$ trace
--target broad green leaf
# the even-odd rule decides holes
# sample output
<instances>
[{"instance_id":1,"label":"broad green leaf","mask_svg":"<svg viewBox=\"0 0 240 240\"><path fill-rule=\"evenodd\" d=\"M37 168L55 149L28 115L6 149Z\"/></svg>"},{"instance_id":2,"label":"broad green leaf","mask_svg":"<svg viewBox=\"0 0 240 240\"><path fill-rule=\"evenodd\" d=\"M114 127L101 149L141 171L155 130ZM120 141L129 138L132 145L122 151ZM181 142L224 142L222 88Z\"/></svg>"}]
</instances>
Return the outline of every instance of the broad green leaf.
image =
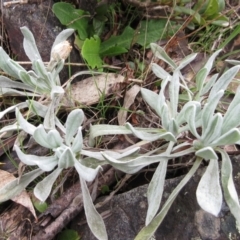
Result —
<instances>
[{"instance_id":1,"label":"broad green leaf","mask_svg":"<svg viewBox=\"0 0 240 240\"><path fill-rule=\"evenodd\" d=\"M79 240L81 239L77 231L75 231L71 229L66 229L62 231L58 234L57 239L60 240Z\"/></svg>"},{"instance_id":2,"label":"broad green leaf","mask_svg":"<svg viewBox=\"0 0 240 240\"><path fill-rule=\"evenodd\" d=\"M80 180L82 193L83 199L83 204L87 221L89 227L94 235L97 239L106 240L108 240L107 232L105 226L104 222L100 214L99 214L94 206L93 202L91 197L86 183L84 179L83 179L80 174Z\"/></svg>"},{"instance_id":3,"label":"broad green leaf","mask_svg":"<svg viewBox=\"0 0 240 240\"><path fill-rule=\"evenodd\" d=\"M20 28L23 35L24 35L23 46L26 54L30 60L32 62L36 60L38 60L42 61L42 60L37 47L36 44L34 37L30 30L26 27L25 26Z\"/></svg>"},{"instance_id":4,"label":"broad green leaf","mask_svg":"<svg viewBox=\"0 0 240 240\"><path fill-rule=\"evenodd\" d=\"M117 46L107 49L104 53L104 56L109 56L107 57L115 56L125 53L129 52L127 51L129 50L123 47ZM101 48L100 46L100 50L101 52ZM103 56L102 54L101 57Z\"/></svg>"},{"instance_id":5,"label":"broad green leaf","mask_svg":"<svg viewBox=\"0 0 240 240\"><path fill-rule=\"evenodd\" d=\"M217 160L218 158L217 154L215 152L212 147L205 147L195 152L195 155L202 158L206 160L212 159L213 160Z\"/></svg>"},{"instance_id":6,"label":"broad green leaf","mask_svg":"<svg viewBox=\"0 0 240 240\"><path fill-rule=\"evenodd\" d=\"M55 167L56 166L58 161L56 156L39 156L27 154L24 154L16 144L14 147L14 148L20 160L27 165L32 166L36 165L41 169L44 171L52 171Z\"/></svg>"},{"instance_id":7,"label":"broad green leaf","mask_svg":"<svg viewBox=\"0 0 240 240\"><path fill-rule=\"evenodd\" d=\"M148 225L141 229L141 230L135 238L134 240L149 240L151 236L152 236L160 225L168 212L168 211L172 205L176 197L177 197L179 193L186 184L198 169L201 163L202 159L198 158L196 159L191 169L190 170L173 191L163 206L161 210L157 215Z\"/></svg>"},{"instance_id":8,"label":"broad green leaf","mask_svg":"<svg viewBox=\"0 0 240 240\"><path fill-rule=\"evenodd\" d=\"M82 48L82 52L81 52L83 57L87 62L89 66L93 69L94 68L101 68L102 66L102 60L100 57L100 46L101 42L100 38L96 35L95 36L85 40L83 45Z\"/></svg>"},{"instance_id":9,"label":"broad green leaf","mask_svg":"<svg viewBox=\"0 0 240 240\"><path fill-rule=\"evenodd\" d=\"M221 209L222 203L222 192L219 180L219 172L218 161L216 160L211 160L210 158L209 164L198 185L196 193L198 203L203 210L208 212L212 214L217 217Z\"/></svg>"},{"instance_id":10,"label":"broad green leaf","mask_svg":"<svg viewBox=\"0 0 240 240\"><path fill-rule=\"evenodd\" d=\"M42 180L43 181L38 182L34 189L34 194L40 201L45 202L49 195L51 191L53 185L57 178L61 172L63 170L60 168L58 168L56 169Z\"/></svg>"},{"instance_id":11,"label":"broad green leaf","mask_svg":"<svg viewBox=\"0 0 240 240\"><path fill-rule=\"evenodd\" d=\"M66 135L65 140L67 145L70 146L72 141L73 141L73 137L77 132L79 128L82 124L84 119L84 114L82 110L80 109L76 109L72 111L71 111L68 116L66 122L65 127L66 125Z\"/></svg>"},{"instance_id":12,"label":"broad green leaf","mask_svg":"<svg viewBox=\"0 0 240 240\"><path fill-rule=\"evenodd\" d=\"M43 202L39 200L33 196L32 198L32 202L35 208L36 210L37 208L37 211L41 213L45 212L48 207L48 204L45 202Z\"/></svg>"},{"instance_id":13,"label":"broad green leaf","mask_svg":"<svg viewBox=\"0 0 240 240\"><path fill-rule=\"evenodd\" d=\"M11 182L10 182L0 189L0 202L3 202L8 200L16 196L22 192L30 183L44 172L40 169L36 169L23 175L20 179L18 178L17 178Z\"/></svg>"},{"instance_id":14,"label":"broad green leaf","mask_svg":"<svg viewBox=\"0 0 240 240\"><path fill-rule=\"evenodd\" d=\"M63 141L63 140L59 133L56 129L53 129L47 132L46 131L41 123L35 130L33 134L33 136L36 142L42 146L50 149L54 149L60 147Z\"/></svg>"},{"instance_id":15,"label":"broad green leaf","mask_svg":"<svg viewBox=\"0 0 240 240\"><path fill-rule=\"evenodd\" d=\"M80 39L85 40L88 36L87 30L88 18L83 15L87 14L82 10L78 9L75 9L73 5L69 3L61 2L57 3L55 3L52 8L52 9L54 13L63 25L65 25L70 28L76 29L80 38ZM54 44L54 46L58 43ZM66 33L69 34L70 32ZM63 37L59 38L62 39L62 38Z\"/></svg>"},{"instance_id":16,"label":"broad green leaf","mask_svg":"<svg viewBox=\"0 0 240 240\"><path fill-rule=\"evenodd\" d=\"M202 19L200 14L192 9L188 7L176 6L174 6L174 11L179 12L177 13L183 14L183 13L187 14L191 16L193 16L194 23L195 21L197 24L201 24L202 23Z\"/></svg>"},{"instance_id":17,"label":"broad green leaf","mask_svg":"<svg viewBox=\"0 0 240 240\"><path fill-rule=\"evenodd\" d=\"M210 18L211 19L213 15L214 15L219 12L218 0L208 0L207 3L208 3L206 9L203 14L203 17L208 18Z\"/></svg>"},{"instance_id":18,"label":"broad green leaf","mask_svg":"<svg viewBox=\"0 0 240 240\"><path fill-rule=\"evenodd\" d=\"M155 42L164 38L167 36L171 35L173 34L168 32L170 28L167 28L168 22L167 20L163 19L147 19L149 20L144 20L140 22L139 26L136 31L134 38L134 44L135 42L137 43L144 47L149 47L149 44ZM173 26L176 26L176 30L177 30L177 26L176 24Z\"/></svg>"},{"instance_id":19,"label":"broad green leaf","mask_svg":"<svg viewBox=\"0 0 240 240\"><path fill-rule=\"evenodd\" d=\"M109 49L116 47L124 49L127 51L130 47L131 46L134 33L134 31L131 27L127 26L124 30L121 35L117 36L112 36L107 40L101 43L100 48L100 54L103 58L103 56L108 56L109 52Z\"/></svg>"},{"instance_id":20,"label":"broad green leaf","mask_svg":"<svg viewBox=\"0 0 240 240\"><path fill-rule=\"evenodd\" d=\"M161 161L158 166L154 174L150 183L149 184L147 192L148 206L147 214L145 222L145 225L148 225L152 220L156 214L160 206L161 201L163 192L164 190L164 186L167 168L168 161Z\"/></svg>"},{"instance_id":21,"label":"broad green leaf","mask_svg":"<svg viewBox=\"0 0 240 240\"><path fill-rule=\"evenodd\" d=\"M236 190L234 184L232 173L232 166L231 161L227 153L221 149L219 149L217 150L221 153L222 159L221 174L221 178L224 196L226 202L231 212L235 218L237 222L237 226L239 231L240 231L240 207L238 195Z\"/></svg>"}]
</instances>

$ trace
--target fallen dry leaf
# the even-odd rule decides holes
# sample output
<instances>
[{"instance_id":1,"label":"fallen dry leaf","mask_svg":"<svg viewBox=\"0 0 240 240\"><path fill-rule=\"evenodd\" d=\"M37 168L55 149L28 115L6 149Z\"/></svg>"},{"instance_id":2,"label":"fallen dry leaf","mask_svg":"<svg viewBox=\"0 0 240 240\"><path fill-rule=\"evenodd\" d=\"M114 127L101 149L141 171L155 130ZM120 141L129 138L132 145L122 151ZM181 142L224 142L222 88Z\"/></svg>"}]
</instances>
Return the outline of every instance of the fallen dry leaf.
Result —
<instances>
[{"instance_id":1,"label":"fallen dry leaf","mask_svg":"<svg viewBox=\"0 0 240 240\"><path fill-rule=\"evenodd\" d=\"M76 101L84 105L90 105L96 103L100 100L101 96L105 96L106 97L120 90L119 85L124 82L124 76L112 73L111 73L108 74L96 75L72 84L71 85L69 92L70 100L72 101Z\"/></svg>"},{"instance_id":2,"label":"fallen dry leaf","mask_svg":"<svg viewBox=\"0 0 240 240\"><path fill-rule=\"evenodd\" d=\"M126 92L122 109L118 112L118 121L119 125L124 125L126 122L127 114L129 107L133 104L136 97L140 90L140 86L136 85L134 85Z\"/></svg>"},{"instance_id":3,"label":"fallen dry leaf","mask_svg":"<svg viewBox=\"0 0 240 240\"><path fill-rule=\"evenodd\" d=\"M33 205L31 201L29 196L25 190L22 193L11 199L13 201L19 204L20 204L25 207L32 213L36 220L37 220L37 218L35 210ZM0 184L0 188L4 187L6 184L16 179L13 174L10 173L6 171L0 170L0 180L1 178Z\"/></svg>"}]
</instances>

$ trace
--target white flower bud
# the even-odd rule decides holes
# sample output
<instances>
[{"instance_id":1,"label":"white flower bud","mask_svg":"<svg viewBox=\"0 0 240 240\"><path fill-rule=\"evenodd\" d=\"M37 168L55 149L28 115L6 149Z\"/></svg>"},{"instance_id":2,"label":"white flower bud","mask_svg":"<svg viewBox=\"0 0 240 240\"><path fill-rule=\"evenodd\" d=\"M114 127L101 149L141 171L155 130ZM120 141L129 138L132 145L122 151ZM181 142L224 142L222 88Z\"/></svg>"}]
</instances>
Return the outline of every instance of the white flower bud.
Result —
<instances>
[{"instance_id":1,"label":"white flower bud","mask_svg":"<svg viewBox=\"0 0 240 240\"><path fill-rule=\"evenodd\" d=\"M51 53L51 62L53 59L53 61L55 60L57 62L61 60L65 60L69 55L72 49L72 47L68 41L64 41L56 45L53 49Z\"/></svg>"}]
</instances>

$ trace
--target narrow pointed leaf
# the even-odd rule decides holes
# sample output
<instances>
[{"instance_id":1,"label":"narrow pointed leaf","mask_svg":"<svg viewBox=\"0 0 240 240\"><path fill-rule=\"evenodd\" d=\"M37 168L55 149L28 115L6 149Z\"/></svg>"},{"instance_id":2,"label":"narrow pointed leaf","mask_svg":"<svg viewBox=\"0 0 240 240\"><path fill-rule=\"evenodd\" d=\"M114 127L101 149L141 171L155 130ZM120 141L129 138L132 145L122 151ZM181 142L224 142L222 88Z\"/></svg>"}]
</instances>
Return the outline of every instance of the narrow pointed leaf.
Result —
<instances>
[{"instance_id":1,"label":"narrow pointed leaf","mask_svg":"<svg viewBox=\"0 0 240 240\"><path fill-rule=\"evenodd\" d=\"M73 152L76 153L81 151L83 146L83 140L82 131L82 127L80 127L79 126L78 131L75 137L74 138L71 149L72 149Z\"/></svg>"},{"instance_id":2,"label":"narrow pointed leaf","mask_svg":"<svg viewBox=\"0 0 240 240\"><path fill-rule=\"evenodd\" d=\"M152 141L154 141L160 139L164 139L168 141L172 141L175 142L176 140L173 134L169 132L165 132L158 134L153 134L136 130L130 123L126 123L126 127L131 130L134 135L143 140Z\"/></svg>"},{"instance_id":3,"label":"narrow pointed leaf","mask_svg":"<svg viewBox=\"0 0 240 240\"><path fill-rule=\"evenodd\" d=\"M162 222L169 210L179 193L186 184L198 169L201 163L201 159L197 159L194 163L194 164L190 170L187 174L181 181L178 185L173 191L163 206L161 210L157 215L148 225L141 229L141 230L135 238L134 240L149 240L152 235L153 237L153 235Z\"/></svg>"},{"instance_id":4,"label":"narrow pointed leaf","mask_svg":"<svg viewBox=\"0 0 240 240\"><path fill-rule=\"evenodd\" d=\"M219 146L230 145L235 143L239 141L240 139L240 130L238 128L234 128L224 134L220 137L211 143L211 146Z\"/></svg>"},{"instance_id":5,"label":"narrow pointed leaf","mask_svg":"<svg viewBox=\"0 0 240 240\"><path fill-rule=\"evenodd\" d=\"M38 183L37 184L34 189L34 194L41 202L45 202L45 201L48 197L51 191L53 185L60 173L61 173L62 169L58 168L57 168L40 182Z\"/></svg>"},{"instance_id":6,"label":"narrow pointed leaf","mask_svg":"<svg viewBox=\"0 0 240 240\"><path fill-rule=\"evenodd\" d=\"M44 171L51 171L54 169L58 162L58 160L56 156L39 156L27 154L24 154L16 144L14 147L18 156L21 161L27 165L32 166L36 165L41 169Z\"/></svg>"},{"instance_id":7,"label":"narrow pointed leaf","mask_svg":"<svg viewBox=\"0 0 240 240\"><path fill-rule=\"evenodd\" d=\"M97 211L93 204L92 199L89 192L88 188L84 179L83 179L80 174L80 180L83 198L84 208L87 221L89 227L96 238L102 240L108 240L108 238L104 222L101 216Z\"/></svg>"},{"instance_id":8,"label":"narrow pointed leaf","mask_svg":"<svg viewBox=\"0 0 240 240\"><path fill-rule=\"evenodd\" d=\"M41 60L41 57L37 48L35 40L33 35L30 30L26 27L25 26L20 28L24 37L23 46L26 54L31 61L32 63L35 60Z\"/></svg>"},{"instance_id":9,"label":"narrow pointed leaf","mask_svg":"<svg viewBox=\"0 0 240 240\"><path fill-rule=\"evenodd\" d=\"M8 54L4 51L2 47L0 47L0 57L1 55L0 62L0 67L4 72L17 79L19 78L19 71L25 71L25 70L22 66L17 63L14 64L12 60L10 58Z\"/></svg>"},{"instance_id":10,"label":"narrow pointed leaf","mask_svg":"<svg viewBox=\"0 0 240 240\"><path fill-rule=\"evenodd\" d=\"M168 161L161 161L158 166L148 187L147 195L148 203L148 207L147 214L146 218L145 225L148 225L152 220L157 213L158 210L160 206L161 201L164 188L165 179L166 175Z\"/></svg>"},{"instance_id":11,"label":"narrow pointed leaf","mask_svg":"<svg viewBox=\"0 0 240 240\"><path fill-rule=\"evenodd\" d=\"M209 123L207 127L202 134L201 140L206 145L219 138L219 135L220 137L222 127L223 119L222 115L219 113L217 113L211 118Z\"/></svg>"},{"instance_id":12,"label":"narrow pointed leaf","mask_svg":"<svg viewBox=\"0 0 240 240\"><path fill-rule=\"evenodd\" d=\"M75 160L75 162L74 166L78 173L81 178L82 178L86 181L90 181L89 182L93 181L98 173L98 172L101 168L99 165L98 167L94 169L89 167L86 167L83 165L77 160Z\"/></svg>"},{"instance_id":13,"label":"narrow pointed leaf","mask_svg":"<svg viewBox=\"0 0 240 240\"><path fill-rule=\"evenodd\" d=\"M223 191L225 200L231 212L235 218L237 222L237 226L240 231L240 207L238 195L235 187L234 184L232 173L232 166L231 161L227 153L224 151L220 149L219 152L221 153L222 159L221 176Z\"/></svg>"},{"instance_id":14,"label":"narrow pointed leaf","mask_svg":"<svg viewBox=\"0 0 240 240\"><path fill-rule=\"evenodd\" d=\"M211 118L213 118L212 117L219 102L225 91L221 90L215 94L214 98L210 99L205 105L202 111L202 123L203 133L206 130Z\"/></svg>"},{"instance_id":15,"label":"narrow pointed leaf","mask_svg":"<svg viewBox=\"0 0 240 240\"><path fill-rule=\"evenodd\" d=\"M220 90L224 90L225 91L230 82L231 82L238 72L239 72L240 67L239 65L231 68L225 72L223 74L216 82L212 88L209 95L209 99L211 99L215 98L215 96Z\"/></svg>"},{"instance_id":16,"label":"narrow pointed leaf","mask_svg":"<svg viewBox=\"0 0 240 240\"><path fill-rule=\"evenodd\" d=\"M28 122L28 121L25 120L22 115L18 108L16 108L15 112L18 123L20 125L21 129L25 131L27 133L31 135L33 135L33 134L36 129L36 127Z\"/></svg>"},{"instance_id":17,"label":"narrow pointed leaf","mask_svg":"<svg viewBox=\"0 0 240 240\"><path fill-rule=\"evenodd\" d=\"M240 109L240 87L238 87L236 92L234 98L228 107L227 111L224 116L222 130L222 135L231 129L236 127L240 125L239 117Z\"/></svg>"},{"instance_id":18,"label":"narrow pointed leaf","mask_svg":"<svg viewBox=\"0 0 240 240\"><path fill-rule=\"evenodd\" d=\"M196 58L197 54L198 53L193 53L187 56L183 59L181 60L179 66L176 68L180 70L182 69L190 63Z\"/></svg>"},{"instance_id":19,"label":"narrow pointed leaf","mask_svg":"<svg viewBox=\"0 0 240 240\"><path fill-rule=\"evenodd\" d=\"M172 68L172 69L176 69L177 67L177 66L174 61L170 58L163 48L158 45L159 44L151 43L150 46L154 55L158 58L169 64Z\"/></svg>"}]
</instances>

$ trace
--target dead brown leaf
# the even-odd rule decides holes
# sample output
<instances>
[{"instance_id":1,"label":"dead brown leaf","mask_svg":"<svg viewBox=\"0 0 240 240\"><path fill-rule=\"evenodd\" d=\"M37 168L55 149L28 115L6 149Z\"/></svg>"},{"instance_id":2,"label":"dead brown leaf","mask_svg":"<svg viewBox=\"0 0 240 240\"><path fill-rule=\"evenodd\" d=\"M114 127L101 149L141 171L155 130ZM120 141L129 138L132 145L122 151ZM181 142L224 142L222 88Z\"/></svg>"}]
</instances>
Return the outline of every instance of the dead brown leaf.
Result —
<instances>
[{"instance_id":1,"label":"dead brown leaf","mask_svg":"<svg viewBox=\"0 0 240 240\"><path fill-rule=\"evenodd\" d=\"M32 213L36 220L37 220L37 218L35 210L29 196L25 190L22 193L11 199L13 201L19 204L20 204L25 207ZM0 188L4 187L6 184L16 179L13 174L10 173L6 171L0 170L0 180L1 178L0 184Z\"/></svg>"},{"instance_id":2,"label":"dead brown leaf","mask_svg":"<svg viewBox=\"0 0 240 240\"><path fill-rule=\"evenodd\" d=\"M132 104L133 104L136 97L140 90L140 86L138 85L133 85L126 93L125 95L123 107L118 113L118 121L119 125L124 125L126 122L127 115L127 111Z\"/></svg>"},{"instance_id":3,"label":"dead brown leaf","mask_svg":"<svg viewBox=\"0 0 240 240\"><path fill-rule=\"evenodd\" d=\"M90 77L81 81L72 84L70 88L69 94L71 102L72 101L76 101L82 104L87 105L91 105L98 102L100 100L101 96L105 96L106 97L120 90L121 86L120 86L124 81L124 76L112 73L111 73L107 74L104 74Z\"/></svg>"}]
</instances>

